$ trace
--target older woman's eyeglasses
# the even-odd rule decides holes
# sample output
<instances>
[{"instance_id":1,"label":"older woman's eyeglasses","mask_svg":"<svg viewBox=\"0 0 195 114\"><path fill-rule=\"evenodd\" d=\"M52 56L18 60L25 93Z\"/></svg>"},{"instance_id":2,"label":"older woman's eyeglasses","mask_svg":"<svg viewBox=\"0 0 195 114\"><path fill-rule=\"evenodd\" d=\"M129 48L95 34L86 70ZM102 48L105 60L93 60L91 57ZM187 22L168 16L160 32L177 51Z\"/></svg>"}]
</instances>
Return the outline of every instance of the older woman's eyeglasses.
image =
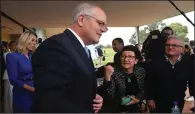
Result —
<instances>
[{"instance_id":1,"label":"older woman's eyeglasses","mask_svg":"<svg viewBox=\"0 0 195 114\"><path fill-rule=\"evenodd\" d=\"M99 25L101 29L102 29L106 32L108 29L105 23L100 20L99 20L96 18L90 15L85 14L84 16L88 16L96 20L96 21Z\"/></svg>"},{"instance_id":2,"label":"older woman's eyeglasses","mask_svg":"<svg viewBox=\"0 0 195 114\"><path fill-rule=\"evenodd\" d=\"M121 60L122 58L123 60L127 58L128 60L132 60L135 59L135 56L121 56Z\"/></svg>"}]
</instances>

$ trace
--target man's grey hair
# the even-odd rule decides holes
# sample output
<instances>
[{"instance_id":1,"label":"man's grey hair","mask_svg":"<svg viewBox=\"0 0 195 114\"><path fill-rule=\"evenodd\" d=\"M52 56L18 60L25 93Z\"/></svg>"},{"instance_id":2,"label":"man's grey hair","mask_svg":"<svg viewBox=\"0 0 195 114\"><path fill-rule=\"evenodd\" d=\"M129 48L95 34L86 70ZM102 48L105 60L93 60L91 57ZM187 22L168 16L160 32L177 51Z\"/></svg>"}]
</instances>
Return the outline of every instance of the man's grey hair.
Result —
<instances>
[{"instance_id":1,"label":"man's grey hair","mask_svg":"<svg viewBox=\"0 0 195 114\"><path fill-rule=\"evenodd\" d=\"M180 37L176 36L169 36L169 39L168 37L167 41L171 39L175 39L179 41L181 46L184 46L185 45L183 41L182 41Z\"/></svg>"},{"instance_id":2,"label":"man's grey hair","mask_svg":"<svg viewBox=\"0 0 195 114\"><path fill-rule=\"evenodd\" d=\"M81 14L85 15L84 14L88 15L93 16L92 9L98 6L95 6L97 5L86 3L80 3L80 5L79 3L73 11L72 14L72 15L73 20L72 20L74 24L77 20L78 18Z\"/></svg>"}]
</instances>

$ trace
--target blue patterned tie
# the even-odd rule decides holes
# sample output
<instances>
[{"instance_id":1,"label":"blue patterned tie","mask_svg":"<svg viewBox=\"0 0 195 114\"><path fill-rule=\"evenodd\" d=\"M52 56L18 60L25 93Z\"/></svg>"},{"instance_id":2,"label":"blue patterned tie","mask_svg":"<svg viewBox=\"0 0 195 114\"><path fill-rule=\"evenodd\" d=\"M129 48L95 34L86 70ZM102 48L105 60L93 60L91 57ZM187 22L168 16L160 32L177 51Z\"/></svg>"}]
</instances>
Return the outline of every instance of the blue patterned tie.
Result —
<instances>
[{"instance_id":1,"label":"blue patterned tie","mask_svg":"<svg viewBox=\"0 0 195 114\"><path fill-rule=\"evenodd\" d=\"M89 57L89 51L87 47L84 47L85 50L88 57Z\"/></svg>"}]
</instances>

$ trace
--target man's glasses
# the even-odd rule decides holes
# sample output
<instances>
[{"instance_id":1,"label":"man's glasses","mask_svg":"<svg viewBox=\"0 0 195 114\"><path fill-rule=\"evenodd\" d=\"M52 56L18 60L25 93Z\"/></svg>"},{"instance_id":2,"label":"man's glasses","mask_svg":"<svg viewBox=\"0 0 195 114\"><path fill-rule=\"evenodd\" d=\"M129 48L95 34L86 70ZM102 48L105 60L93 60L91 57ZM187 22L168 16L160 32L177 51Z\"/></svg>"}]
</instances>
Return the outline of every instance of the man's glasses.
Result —
<instances>
[{"instance_id":1,"label":"man's glasses","mask_svg":"<svg viewBox=\"0 0 195 114\"><path fill-rule=\"evenodd\" d=\"M165 44L166 47L170 47L170 46L174 48L183 47L183 46L175 44Z\"/></svg>"},{"instance_id":2,"label":"man's glasses","mask_svg":"<svg viewBox=\"0 0 195 114\"><path fill-rule=\"evenodd\" d=\"M85 16L88 16L96 20L96 21L99 25L101 29L102 29L106 32L108 29L105 23L101 21L90 15L85 14Z\"/></svg>"}]
</instances>

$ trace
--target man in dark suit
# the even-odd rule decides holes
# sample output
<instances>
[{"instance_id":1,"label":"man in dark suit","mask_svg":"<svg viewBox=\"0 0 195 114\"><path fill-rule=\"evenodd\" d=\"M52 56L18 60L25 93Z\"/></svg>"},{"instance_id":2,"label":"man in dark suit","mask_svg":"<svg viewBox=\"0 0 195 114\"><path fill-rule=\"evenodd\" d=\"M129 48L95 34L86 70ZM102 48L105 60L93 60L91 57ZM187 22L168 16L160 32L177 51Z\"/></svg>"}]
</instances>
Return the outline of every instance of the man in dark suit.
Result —
<instances>
[{"instance_id":1,"label":"man in dark suit","mask_svg":"<svg viewBox=\"0 0 195 114\"><path fill-rule=\"evenodd\" d=\"M62 33L51 37L44 41L38 48L35 52L32 58L32 63L34 76L35 92L35 96L34 101L32 107L32 112L39 113L72 113L93 112L97 113L101 108L103 101L102 97L96 94L97 85L94 67L92 61L91 57L88 49L86 49L86 45L98 43L100 38L103 33L107 31L106 22L106 15L104 11L98 6L86 3L82 3L77 6L73 12L73 21L71 26Z\"/></svg>"},{"instance_id":2,"label":"man in dark suit","mask_svg":"<svg viewBox=\"0 0 195 114\"><path fill-rule=\"evenodd\" d=\"M112 42L112 46L113 50L117 53L114 55L114 66L119 67L120 65L120 53L124 46L124 42L122 38L115 38Z\"/></svg>"},{"instance_id":3,"label":"man in dark suit","mask_svg":"<svg viewBox=\"0 0 195 114\"><path fill-rule=\"evenodd\" d=\"M120 63L120 52L123 48L124 47L124 43L122 38L115 38L112 42L112 47L113 49L116 53L114 56L113 62L110 62L105 65L98 68L97 68L96 72L97 76L97 78L103 78L104 76L104 67L108 65L111 65L115 68L117 68L121 66Z\"/></svg>"},{"instance_id":4,"label":"man in dark suit","mask_svg":"<svg viewBox=\"0 0 195 114\"><path fill-rule=\"evenodd\" d=\"M189 59L187 59L183 56L182 55L184 49L183 47L184 45L181 40L180 41L177 37L171 36L167 40L165 44L165 51L166 53L164 59L154 60L153 59L149 65L149 68L146 77L146 83L145 85L146 89L145 91L147 103L149 106L151 110L157 113L171 113L171 109L176 103L173 102L177 102L181 113L184 106L184 101L185 93L187 86L187 82L188 80L188 85L190 92L191 96L194 96L194 73L192 63Z\"/></svg>"}]
</instances>

